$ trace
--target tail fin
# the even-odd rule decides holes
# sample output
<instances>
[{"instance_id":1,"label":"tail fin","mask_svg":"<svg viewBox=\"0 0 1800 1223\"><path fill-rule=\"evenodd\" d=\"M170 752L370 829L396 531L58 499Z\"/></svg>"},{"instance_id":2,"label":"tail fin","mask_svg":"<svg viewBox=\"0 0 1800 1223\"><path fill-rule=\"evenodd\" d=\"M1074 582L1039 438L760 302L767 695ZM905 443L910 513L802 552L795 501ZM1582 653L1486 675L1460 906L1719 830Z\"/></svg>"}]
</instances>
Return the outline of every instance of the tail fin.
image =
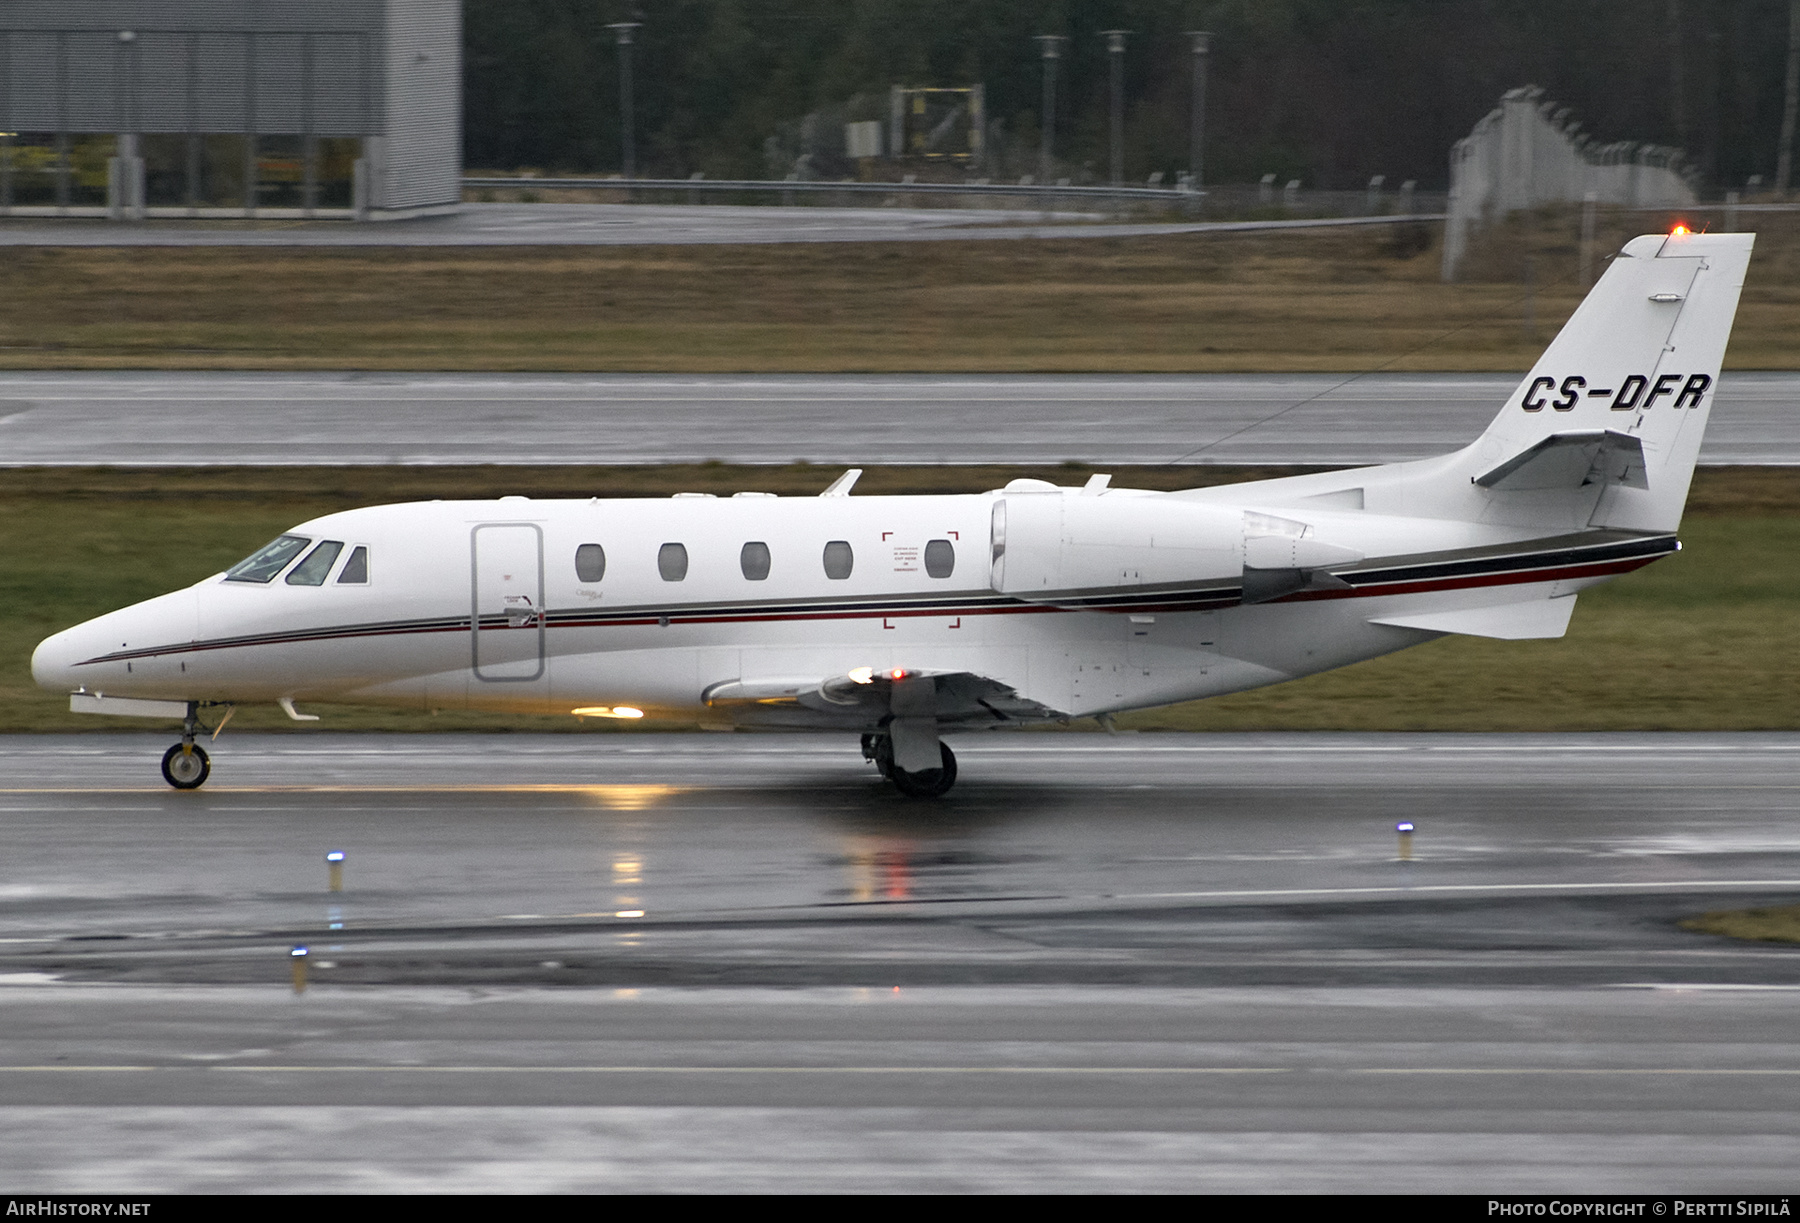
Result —
<instances>
[{"instance_id":1,"label":"tail fin","mask_svg":"<svg viewBox=\"0 0 1800 1223\"><path fill-rule=\"evenodd\" d=\"M1480 439L1465 452L1474 484L1499 493L1600 486L1589 523L1595 527L1663 531L1679 526L1754 240L1751 234L1692 234L1677 230L1673 235L1647 235L1628 242Z\"/></svg>"}]
</instances>

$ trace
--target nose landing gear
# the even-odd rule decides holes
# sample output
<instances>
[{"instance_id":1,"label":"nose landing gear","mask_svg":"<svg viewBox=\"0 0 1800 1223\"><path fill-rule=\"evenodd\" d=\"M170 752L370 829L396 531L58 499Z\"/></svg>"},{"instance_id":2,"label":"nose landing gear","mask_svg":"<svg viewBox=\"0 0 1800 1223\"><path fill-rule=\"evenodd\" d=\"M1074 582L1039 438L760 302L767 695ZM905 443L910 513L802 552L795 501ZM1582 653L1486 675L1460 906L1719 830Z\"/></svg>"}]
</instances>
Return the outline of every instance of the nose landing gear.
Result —
<instances>
[{"instance_id":1,"label":"nose landing gear","mask_svg":"<svg viewBox=\"0 0 1800 1223\"><path fill-rule=\"evenodd\" d=\"M205 729L198 717L199 702L188 702L181 741L171 746L162 757L162 774L169 785L177 789L190 790L197 789L206 782L210 774L210 759L208 754L196 741L197 734ZM224 716L212 733L215 739L234 710L228 705Z\"/></svg>"},{"instance_id":2,"label":"nose landing gear","mask_svg":"<svg viewBox=\"0 0 1800 1223\"><path fill-rule=\"evenodd\" d=\"M904 771L895 766L892 739L885 734L866 734L862 737L863 757L873 763L883 778L889 781L904 795L915 798L937 798L949 792L957 779L957 766L955 756L947 744L939 743L942 765L939 769Z\"/></svg>"},{"instance_id":3,"label":"nose landing gear","mask_svg":"<svg viewBox=\"0 0 1800 1223\"><path fill-rule=\"evenodd\" d=\"M162 773L168 784L177 789L189 790L199 788L210 776L210 759L204 749L194 742L191 736L184 736L183 741L172 745L162 757Z\"/></svg>"}]
</instances>

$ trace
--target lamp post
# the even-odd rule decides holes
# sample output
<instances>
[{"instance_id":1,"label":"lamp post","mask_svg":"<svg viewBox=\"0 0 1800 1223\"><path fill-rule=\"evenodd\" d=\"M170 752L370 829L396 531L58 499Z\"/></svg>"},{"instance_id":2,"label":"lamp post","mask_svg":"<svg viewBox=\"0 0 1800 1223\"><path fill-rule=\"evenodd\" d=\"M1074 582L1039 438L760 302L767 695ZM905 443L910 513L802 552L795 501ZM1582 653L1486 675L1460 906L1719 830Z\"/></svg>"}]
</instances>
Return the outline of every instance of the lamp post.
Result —
<instances>
[{"instance_id":1,"label":"lamp post","mask_svg":"<svg viewBox=\"0 0 1800 1223\"><path fill-rule=\"evenodd\" d=\"M1132 32L1124 30L1110 30L1101 32L1106 39L1110 65L1110 178L1111 186L1121 186L1123 182L1123 60L1126 36Z\"/></svg>"},{"instance_id":2,"label":"lamp post","mask_svg":"<svg viewBox=\"0 0 1800 1223\"><path fill-rule=\"evenodd\" d=\"M1199 191L1203 184L1203 149L1205 118L1205 102L1208 62L1212 33L1205 31L1189 31L1192 55L1192 85L1190 139L1190 183L1194 190Z\"/></svg>"},{"instance_id":3,"label":"lamp post","mask_svg":"<svg viewBox=\"0 0 1800 1223\"><path fill-rule=\"evenodd\" d=\"M1775 187L1779 198L1786 198L1792 184L1793 156L1797 118L1800 113L1800 0L1790 0L1788 42L1785 77L1784 100L1780 130Z\"/></svg>"},{"instance_id":4,"label":"lamp post","mask_svg":"<svg viewBox=\"0 0 1800 1223\"><path fill-rule=\"evenodd\" d=\"M1044 70L1040 149L1040 183L1048 186L1052 173L1053 141L1056 89L1056 64L1061 55L1062 44L1068 41L1064 35L1038 35L1033 38L1040 46Z\"/></svg>"},{"instance_id":5,"label":"lamp post","mask_svg":"<svg viewBox=\"0 0 1800 1223\"><path fill-rule=\"evenodd\" d=\"M622 162L622 174L627 179L634 179L636 175L633 110L632 61L631 49L634 39L634 31L642 25L637 22L616 22L606 26L616 34L620 66L620 99Z\"/></svg>"}]
</instances>

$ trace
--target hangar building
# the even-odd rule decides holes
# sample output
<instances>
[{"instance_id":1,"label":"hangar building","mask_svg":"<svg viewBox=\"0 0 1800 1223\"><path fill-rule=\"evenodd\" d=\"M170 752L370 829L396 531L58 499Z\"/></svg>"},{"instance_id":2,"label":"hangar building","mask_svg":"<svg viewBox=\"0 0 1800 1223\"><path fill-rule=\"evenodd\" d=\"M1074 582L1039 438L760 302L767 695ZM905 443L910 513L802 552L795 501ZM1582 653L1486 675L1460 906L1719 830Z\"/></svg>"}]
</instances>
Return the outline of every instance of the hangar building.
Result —
<instances>
[{"instance_id":1,"label":"hangar building","mask_svg":"<svg viewBox=\"0 0 1800 1223\"><path fill-rule=\"evenodd\" d=\"M8 0L0 6L0 216L221 217L335 216L380 219L454 210L461 195L461 17L459 0Z\"/></svg>"}]
</instances>

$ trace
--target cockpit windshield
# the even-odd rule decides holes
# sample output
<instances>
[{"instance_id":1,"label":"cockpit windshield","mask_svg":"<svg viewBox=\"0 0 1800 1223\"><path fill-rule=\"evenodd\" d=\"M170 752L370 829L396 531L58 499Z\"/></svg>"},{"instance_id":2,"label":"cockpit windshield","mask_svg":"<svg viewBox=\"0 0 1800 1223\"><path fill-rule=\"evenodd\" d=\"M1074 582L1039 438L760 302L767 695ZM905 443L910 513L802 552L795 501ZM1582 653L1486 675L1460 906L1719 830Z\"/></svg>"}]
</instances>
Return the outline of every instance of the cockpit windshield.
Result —
<instances>
[{"instance_id":1,"label":"cockpit windshield","mask_svg":"<svg viewBox=\"0 0 1800 1223\"><path fill-rule=\"evenodd\" d=\"M321 543L299 564L288 574L286 581L289 585L322 586L344 545L341 541L327 541Z\"/></svg>"},{"instance_id":2,"label":"cockpit windshield","mask_svg":"<svg viewBox=\"0 0 1800 1223\"><path fill-rule=\"evenodd\" d=\"M283 535L228 570L225 576L226 581L269 583L312 541L307 537Z\"/></svg>"}]
</instances>

